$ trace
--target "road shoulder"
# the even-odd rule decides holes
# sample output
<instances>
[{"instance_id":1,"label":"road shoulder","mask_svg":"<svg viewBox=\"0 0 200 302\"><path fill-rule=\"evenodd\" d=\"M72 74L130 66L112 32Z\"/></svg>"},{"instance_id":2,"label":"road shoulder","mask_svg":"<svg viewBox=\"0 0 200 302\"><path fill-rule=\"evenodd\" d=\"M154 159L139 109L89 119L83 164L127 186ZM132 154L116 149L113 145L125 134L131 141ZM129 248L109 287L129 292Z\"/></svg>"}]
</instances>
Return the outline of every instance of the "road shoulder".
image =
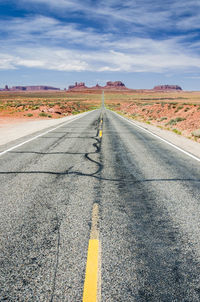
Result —
<instances>
[{"instance_id":1,"label":"road shoulder","mask_svg":"<svg viewBox=\"0 0 200 302\"><path fill-rule=\"evenodd\" d=\"M0 145L4 145L16 140L32 134L50 127L56 126L65 122L72 120L76 117L80 115L84 115L86 113L81 113L79 114L70 116L62 118L57 119L47 120L24 121L17 123L1 125L0 130Z\"/></svg>"}]
</instances>

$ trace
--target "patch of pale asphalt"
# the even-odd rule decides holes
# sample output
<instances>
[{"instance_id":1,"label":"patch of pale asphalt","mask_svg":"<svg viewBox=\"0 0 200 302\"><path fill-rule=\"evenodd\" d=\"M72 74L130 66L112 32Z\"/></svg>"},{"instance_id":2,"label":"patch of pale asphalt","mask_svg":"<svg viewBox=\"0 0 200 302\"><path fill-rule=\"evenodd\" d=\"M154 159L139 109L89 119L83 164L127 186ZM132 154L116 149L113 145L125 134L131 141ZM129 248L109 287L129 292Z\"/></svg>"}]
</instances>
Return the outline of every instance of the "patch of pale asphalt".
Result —
<instances>
[{"instance_id":1,"label":"patch of pale asphalt","mask_svg":"<svg viewBox=\"0 0 200 302\"><path fill-rule=\"evenodd\" d=\"M126 119L136 124L137 125L142 127L148 130L166 140L172 143L186 151L200 158L200 143L193 141L187 138L180 135L174 133L174 132L163 129L162 129L158 127L134 120L126 117Z\"/></svg>"},{"instance_id":2,"label":"patch of pale asphalt","mask_svg":"<svg viewBox=\"0 0 200 302\"><path fill-rule=\"evenodd\" d=\"M12 141L23 137L34 133L40 131L49 127L56 126L62 123L72 120L76 117L85 114L83 113L74 116L70 116L62 118L56 119L47 120L29 121L13 124L8 125L10 124L1 125L0 130L0 145L3 145L8 143Z\"/></svg>"}]
</instances>

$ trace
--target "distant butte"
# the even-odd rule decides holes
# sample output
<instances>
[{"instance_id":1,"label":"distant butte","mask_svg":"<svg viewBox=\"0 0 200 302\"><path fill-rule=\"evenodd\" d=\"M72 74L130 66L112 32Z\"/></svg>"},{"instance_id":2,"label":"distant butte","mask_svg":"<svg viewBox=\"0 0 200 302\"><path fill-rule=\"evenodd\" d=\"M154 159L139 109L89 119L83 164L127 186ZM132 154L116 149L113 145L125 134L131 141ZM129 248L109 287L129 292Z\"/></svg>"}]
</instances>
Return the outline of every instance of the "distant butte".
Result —
<instances>
[{"instance_id":1,"label":"distant butte","mask_svg":"<svg viewBox=\"0 0 200 302\"><path fill-rule=\"evenodd\" d=\"M84 82L77 83L76 81L75 85L70 85L68 88L68 90L77 90L88 89L88 88L85 84Z\"/></svg>"},{"instance_id":2,"label":"distant butte","mask_svg":"<svg viewBox=\"0 0 200 302\"><path fill-rule=\"evenodd\" d=\"M109 81L105 84L107 85L103 88L108 89L114 89L112 88L117 89L127 89L125 85L125 84L120 81L114 81L116 82Z\"/></svg>"},{"instance_id":3,"label":"distant butte","mask_svg":"<svg viewBox=\"0 0 200 302\"><path fill-rule=\"evenodd\" d=\"M1 90L6 91L39 91L56 90L60 90L60 88L57 88L49 86L41 86L43 85L37 86L14 86L10 88L9 89L8 85L5 85L5 88Z\"/></svg>"},{"instance_id":4,"label":"distant butte","mask_svg":"<svg viewBox=\"0 0 200 302\"><path fill-rule=\"evenodd\" d=\"M78 83L76 81L75 85L70 85L68 88L68 90L75 90L90 89L94 90L95 89L100 90L104 89L115 90L125 90L129 89L125 86L125 84L120 81L116 81L112 82L113 81L108 81L105 86L100 86L99 84L95 84L97 85L93 87L87 87L84 82Z\"/></svg>"},{"instance_id":5,"label":"distant butte","mask_svg":"<svg viewBox=\"0 0 200 302\"><path fill-rule=\"evenodd\" d=\"M98 90L119 91L134 91L132 90L143 91L182 91L181 87L177 85L160 85L156 86L152 89L133 89L127 88L123 82L119 81L108 81L105 86L101 86L97 83L95 86L91 87L86 86L84 82L80 82L80 83L76 82L75 84L68 87L68 92L73 91L84 91L85 89L85 92L94 90L98 91ZM5 85L5 88L0 89L0 91L14 91L12 92L19 91L62 91L60 90L62 89L49 86L40 85L34 86L14 86L9 88L8 85ZM65 87L64 91L66 91L67 90Z\"/></svg>"},{"instance_id":6,"label":"distant butte","mask_svg":"<svg viewBox=\"0 0 200 302\"><path fill-rule=\"evenodd\" d=\"M182 88L180 86L176 85L159 85L161 86L156 86L152 89L158 91L158 90L161 91L159 90L163 91L167 91L171 90L182 91Z\"/></svg>"}]
</instances>

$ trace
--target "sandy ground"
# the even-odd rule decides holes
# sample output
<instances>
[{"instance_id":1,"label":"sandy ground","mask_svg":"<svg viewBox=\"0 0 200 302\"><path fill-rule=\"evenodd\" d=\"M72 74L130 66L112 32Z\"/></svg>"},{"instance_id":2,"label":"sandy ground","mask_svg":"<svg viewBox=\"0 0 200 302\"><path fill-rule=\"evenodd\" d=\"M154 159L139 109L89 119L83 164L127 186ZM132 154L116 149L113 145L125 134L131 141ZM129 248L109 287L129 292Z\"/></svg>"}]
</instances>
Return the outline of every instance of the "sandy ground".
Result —
<instances>
[{"instance_id":1,"label":"sandy ground","mask_svg":"<svg viewBox=\"0 0 200 302\"><path fill-rule=\"evenodd\" d=\"M53 126L55 126L59 124L74 118L76 116L71 116L63 118L48 120L22 121L19 119L12 122L12 120L6 122L5 124L0 121L0 145L3 145L17 139L22 138L22 137L47 128ZM176 134L170 131L164 130L159 128L155 126L140 122L134 120L134 123L143 127L149 130L159 136L165 139L179 147L192 154L200 158L200 144L184 137Z\"/></svg>"},{"instance_id":2,"label":"sandy ground","mask_svg":"<svg viewBox=\"0 0 200 302\"><path fill-rule=\"evenodd\" d=\"M120 112L127 114L127 117L132 116L136 120L143 122L145 121L153 125L158 126L166 130L178 131L187 138L191 138L197 141L200 142L200 138L196 137L194 139L193 132L199 130L200 112L200 106L195 104L183 104L173 103L175 104L165 103L141 104L131 103L124 103L118 108Z\"/></svg>"}]
</instances>

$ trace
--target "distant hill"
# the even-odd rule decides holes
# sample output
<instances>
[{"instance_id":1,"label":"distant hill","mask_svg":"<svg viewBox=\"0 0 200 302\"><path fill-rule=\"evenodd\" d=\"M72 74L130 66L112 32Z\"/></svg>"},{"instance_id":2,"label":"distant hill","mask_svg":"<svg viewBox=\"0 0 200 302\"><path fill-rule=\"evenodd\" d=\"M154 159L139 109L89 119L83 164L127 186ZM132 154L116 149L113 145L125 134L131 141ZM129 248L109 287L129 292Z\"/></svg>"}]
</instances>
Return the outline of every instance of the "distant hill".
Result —
<instances>
[{"instance_id":1,"label":"distant hill","mask_svg":"<svg viewBox=\"0 0 200 302\"><path fill-rule=\"evenodd\" d=\"M182 88L180 86L176 85L159 85L161 86L156 86L152 89L155 90L160 90L165 91L174 90L178 91L176 90L181 91L182 91Z\"/></svg>"},{"instance_id":2,"label":"distant hill","mask_svg":"<svg viewBox=\"0 0 200 302\"><path fill-rule=\"evenodd\" d=\"M37 86L14 86L10 88L6 85L4 89L1 90L6 91L39 91L56 90L60 90L60 88L57 88L49 86L41 86L43 85Z\"/></svg>"}]
</instances>

